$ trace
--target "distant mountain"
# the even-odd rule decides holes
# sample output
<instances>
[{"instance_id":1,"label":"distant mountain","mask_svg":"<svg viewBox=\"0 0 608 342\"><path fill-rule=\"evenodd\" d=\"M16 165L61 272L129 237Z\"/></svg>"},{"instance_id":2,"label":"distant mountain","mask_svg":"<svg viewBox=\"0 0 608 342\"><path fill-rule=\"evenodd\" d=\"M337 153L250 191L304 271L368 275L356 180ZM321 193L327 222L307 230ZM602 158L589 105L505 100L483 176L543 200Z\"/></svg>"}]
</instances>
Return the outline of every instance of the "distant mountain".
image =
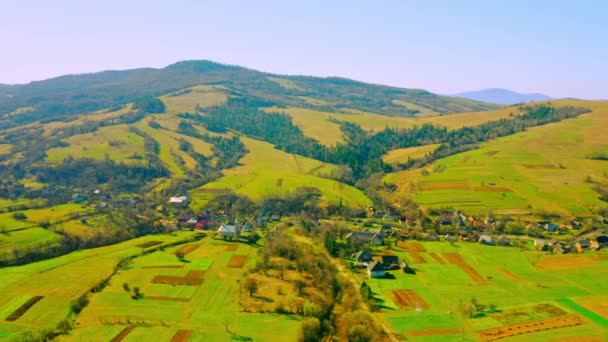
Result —
<instances>
[{"instance_id":1,"label":"distant mountain","mask_svg":"<svg viewBox=\"0 0 608 342\"><path fill-rule=\"evenodd\" d=\"M452 96L460 97L472 100L479 101L508 105L519 103L523 103L541 101L551 100L552 97L539 93L531 93L527 94L523 93L519 93L511 90L498 88L490 88L476 91L472 91L455 94Z\"/></svg>"},{"instance_id":2,"label":"distant mountain","mask_svg":"<svg viewBox=\"0 0 608 342\"><path fill-rule=\"evenodd\" d=\"M270 106L291 106L338 112L349 112L353 110L372 112L391 116L410 117L429 110L438 114L488 110L498 108L495 104L480 102L434 94L425 90L400 88L366 83L335 77L284 76L261 72L237 66L226 65L208 61L182 61L161 69L145 68L120 71L108 71L86 74L70 75L19 85L0 87L0 117L23 107L33 108L26 113L10 119L18 122L0 124L23 124L44 118L85 113L128 103L150 96L159 96L197 85L207 85L222 86L230 96L246 96L263 102Z\"/></svg>"}]
</instances>

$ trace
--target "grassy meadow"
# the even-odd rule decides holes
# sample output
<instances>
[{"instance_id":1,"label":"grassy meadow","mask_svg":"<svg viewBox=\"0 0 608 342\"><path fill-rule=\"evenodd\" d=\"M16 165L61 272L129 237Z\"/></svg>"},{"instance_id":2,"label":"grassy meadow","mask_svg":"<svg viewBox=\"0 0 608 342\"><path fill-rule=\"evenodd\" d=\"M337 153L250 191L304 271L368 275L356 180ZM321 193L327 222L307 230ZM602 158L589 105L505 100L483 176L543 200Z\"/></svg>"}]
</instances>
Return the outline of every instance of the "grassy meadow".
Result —
<instances>
[{"instance_id":1,"label":"grassy meadow","mask_svg":"<svg viewBox=\"0 0 608 342\"><path fill-rule=\"evenodd\" d=\"M406 274L399 270L390 271L396 279L371 279L360 270L353 275L360 281L364 281L370 286L381 309L378 316L385 320L394 331L412 341L459 341L463 339L480 340L479 331L511 324L550 318L556 315L580 315L584 324L509 337L503 341L551 341L567 337L607 336L608 332L608 313L600 310L587 312L585 308L608 304L604 295L608 289L604 281L608 276L608 258L605 253L589 252L582 255L552 255L542 252L523 250L513 247L484 246L480 244L461 242L452 245L446 242L413 242L425 250L417 254L425 261L417 263L407 251L411 246L399 245L392 248L391 253L408 262L416 271L416 275ZM470 303L473 297L482 305L496 305L496 312L483 314L476 318L471 318L461 310L463 306ZM422 299L413 306L402 305L397 298L394 291L413 290ZM460 266L450 262L445 253L458 253L468 266L478 273L479 279L474 278ZM576 305L567 305L570 300ZM377 254L384 253L378 248Z\"/></svg>"},{"instance_id":2,"label":"grassy meadow","mask_svg":"<svg viewBox=\"0 0 608 342\"><path fill-rule=\"evenodd\" d=\"M341 198L344 205L355 207L363 206L372 203L361 191L353 187L328 178L323 178L319 175L329 174L337 166L277 150L269 143L248 138L241 138L250 152L239 162L243 165L224 171L224 176L218 180L207 184L191 192L195 207L201 205L219 191L229 189L241 194L248 196L254 200L259 200L266 196L291 193L299 189L306 191L313 190L321 193L323 202L338 204Z\"/></svg>"},{"instance_id":3,"label":"grassy meadow","mask_svg":"<svg viewBox=\"0 0 608 342\"><path fill-rule=\"evenodd\" d=\"M244 313L239 303L240 293L240 282L247 268L255 263L257 248L246 244L233 244L207 237L199 241L187 244L198 247L187 254L183 263L174 254L181 246L172 247L136 258L128 266L117 273L102 292L93 295L89 304L77 318L75 328L69 335L61 337L59 341L111 340L129 325L136 326L123 341L160 340L170 340L179 330L190 331L190 341L269 340L276 339L290 341L296 340L300 320L290 316L267 313ZM179 277L187 276L190 271L203 272L201 285L175 285L154 283L153 279L159 275ZM243 268L226 267L234 255L247 256ZM131 288L138 287L144 295L142 299L134 300L125 289L124 283ZM260 328L272 325L272 329Z\"/></svg>"},{"instance_id":4,"label":"grassy meadow","mask_svg":"<svg viewBox=\"0 0 608 342\"><path fill-rule=\"evenodd\" d=\"M608 104L599 102L554 101L558 103L590 107L593 111L580 117L531 129L527 131L481 144L481 148L441 159L422 169L403 171L388 175L385 180L397 184L401 193L411 194L416 202L425 207L454 207L473 214L523 214L546 211L575 216L590 214L590 209L604 205L588 180L606 181L607 161L587 159L588 154L608 150L608 137L602 132L608 125Z\"/></svg>"},{"instance_id":5,"label":"grassy meadow","mask_svg":"<svg viewBox=\"0 0 608 342\"><path fill-rule=\"evenodd\" d=\"M127 257L136 256L144 250L137 245L151 241L159 241L166 244L191 238L194 233L186 232L173 235L149 236L138 238L110 246L78 251L52 259L36 262L24 266L6 267L0 273L0 314L5 315L0 321L0 338L19 340L23 334L31 331L55 328L59 322L67 318L70 313L70 307L72 302L89 291L103 280L111 275L120 261ZM41 300L24 313L21 317L12 322L5 321L6 317L27 300L35 296L44 296Z\"/></svg>"},{"instance_id":6,"label":"grassy meadow","mask_svg":"<svg viewBox=\"0 0 608 342\"><path fill-rule=\"evenodd\" d=\"M401 163L406 163L410 159L417 159L422 158L427 155L435 151L441 144L432 144L407 148L391 150L383 156L383 161L388 164L392 164L393 165Z\"/></svg>"}]
</instances>

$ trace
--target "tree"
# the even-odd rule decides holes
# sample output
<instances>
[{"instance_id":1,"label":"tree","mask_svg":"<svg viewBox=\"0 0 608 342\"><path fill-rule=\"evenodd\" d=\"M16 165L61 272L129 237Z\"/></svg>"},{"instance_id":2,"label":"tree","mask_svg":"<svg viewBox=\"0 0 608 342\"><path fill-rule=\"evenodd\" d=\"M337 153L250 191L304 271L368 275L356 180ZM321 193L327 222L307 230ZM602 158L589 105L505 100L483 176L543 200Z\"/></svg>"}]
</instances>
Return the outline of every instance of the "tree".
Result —
<instances>
[{"instance_id":1,"label":"tree","mask_svg":"<svg viewBox=\"0 0 608 342\"><path fill-rule=\"evenodd\" d=\"M256 280L253 276L249 276L244 280L243 285L244 287L248 292L251 298L255 292L256 293L259 288L259 283L257 279Z\"/></svg>"},{"instance_id":2,"label":"tree","mask_svg":"<svg viewBox=\"0 0 608 342\"><path fill-rule=\"evenodd\" d=\"M142 294L139 287L134 287L133 290L133 294L131 298L137 300L143 298L143 292Z\"/></svg>"},{"instance_id":3,"label":"tree","mask_svg":"<svg viewBox=\"0 0 608 342\"><path fill-rule=\"evenodd\" d=\"M299 340L303 342L315 342L321 340L320 332L321 332L319 319L315 318L308 318L303 320L301 324L301 335Z\"/></svg>"}]
</instances>

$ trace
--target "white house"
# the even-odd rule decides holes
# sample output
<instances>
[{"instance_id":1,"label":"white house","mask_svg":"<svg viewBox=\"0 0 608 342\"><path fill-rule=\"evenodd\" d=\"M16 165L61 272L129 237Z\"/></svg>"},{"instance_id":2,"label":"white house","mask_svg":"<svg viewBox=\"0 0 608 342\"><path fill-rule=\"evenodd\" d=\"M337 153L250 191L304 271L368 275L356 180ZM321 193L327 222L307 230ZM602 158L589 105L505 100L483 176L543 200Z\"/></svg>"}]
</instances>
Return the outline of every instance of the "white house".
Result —
<instances>
[{"instance_id":1,"label":"white house","mask_svg":"<svg viewBox=\"0 0 608 342\"><path fill-rule=\"evenodd\" d=\"M187 203L187 197L185 196L178 196L176 197L172 197L169 199L169 203L175 205L182 205Z\"/></svg>"},{"instance_id":2,"label":"white house","mask_svg":"<svg viewBox=\"0 0 608 342\"><path fill-rule=\"evenodd\" d=\"M239 233L236 226L234 225L222 224L217 231L220 237L225 238L234 238L238 237Z\"/></svg>"}]
</instances>

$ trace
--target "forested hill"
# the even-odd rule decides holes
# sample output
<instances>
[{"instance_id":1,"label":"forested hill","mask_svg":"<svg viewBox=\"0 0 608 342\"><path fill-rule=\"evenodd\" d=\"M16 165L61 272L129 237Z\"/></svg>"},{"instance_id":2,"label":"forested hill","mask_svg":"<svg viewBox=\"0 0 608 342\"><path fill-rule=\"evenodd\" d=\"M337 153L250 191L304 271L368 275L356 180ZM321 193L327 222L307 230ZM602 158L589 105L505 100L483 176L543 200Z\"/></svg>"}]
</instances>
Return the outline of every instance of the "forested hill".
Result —
<instances>
[{"instance_id":1,"label":"forested hill","mask_svg":"<svg viewBox=\"0 0 608 342\"><path fill-rule=\"evenodd\" d=\"M324 78L315 77L274 75L236 66L225 65L207 61L183 61L161 69L145 68L121 71L107 71L89 74L69 75L22 85L0 86L0 125L5 128L52 117L84 113L125 104L149 96L158 96L196 85L208 85L223 86L227 94L253 96L278 106L293 106L337 112L359 110L394 116L415 116L425 110L439 114L496 109L498 105L457 98L437 95L424 90L399 88L365 83L336 77Z\"/></svg>"}]
</instances>

